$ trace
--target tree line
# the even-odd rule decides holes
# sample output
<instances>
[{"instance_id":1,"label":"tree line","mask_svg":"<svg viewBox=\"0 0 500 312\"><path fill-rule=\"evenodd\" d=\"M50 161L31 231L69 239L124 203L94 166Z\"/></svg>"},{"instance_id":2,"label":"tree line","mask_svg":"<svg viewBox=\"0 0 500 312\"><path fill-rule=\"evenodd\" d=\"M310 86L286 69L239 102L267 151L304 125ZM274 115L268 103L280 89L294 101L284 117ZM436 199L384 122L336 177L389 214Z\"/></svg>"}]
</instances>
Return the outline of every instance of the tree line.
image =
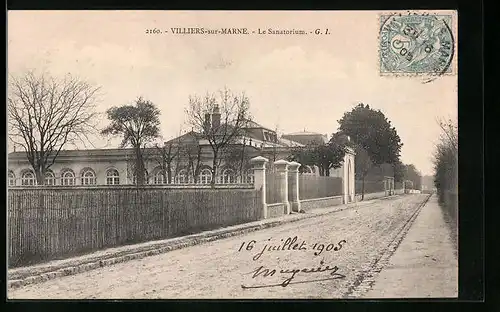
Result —
<instances>
[{"instance_id":1,"label":"tree line","mask_svg":"<svg viewBox=\"0 0 500 312\"><path fill-rule=\"evenodd\" d=\"M410 186L419 190L421 186L421 174L413 164L403 164L400 159L400 154L403 144L394 126L391 125L391 121L379 110L371 108L368 104L360 103L350 111L346 112L338 122L339 126L338 131L332 134L327 143L313 142L305 147L294 149L290 158L306 165L313 165L318 167L321 175L329 175L330 170L341 167L346 147L352 148L355 152L355 171L356 179L361 181L362 185L361 194L363 200L365 180L368 174L378 168L388 167L392 169L387 175L393 176L396 182L411 181Z\"/></svg>"},{"instance_id":2,"label":"tree line","mask_svg":"<svg viewBox=\"0 0 500 312\"><path fill-rule=\"evenodd\" d=\"M441 129L441 134L439 138L439 141L435 148L434 161L434 182L437 192L439 202L448 213L457 220L458 206L458 126L456 122L452 120L438 120L438 123Z\"/></svg>"}]
</instances>

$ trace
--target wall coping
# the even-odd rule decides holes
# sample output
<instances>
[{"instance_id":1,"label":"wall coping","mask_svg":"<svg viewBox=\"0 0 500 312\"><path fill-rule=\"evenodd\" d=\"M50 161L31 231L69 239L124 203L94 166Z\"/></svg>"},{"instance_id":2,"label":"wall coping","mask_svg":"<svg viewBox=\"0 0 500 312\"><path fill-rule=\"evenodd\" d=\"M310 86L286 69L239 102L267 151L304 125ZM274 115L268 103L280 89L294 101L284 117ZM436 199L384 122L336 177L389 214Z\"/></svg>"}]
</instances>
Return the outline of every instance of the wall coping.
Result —
<instances>
[{"instance_id":1,"label":"wall coping","mask_svg":"<svg viewBox=\"0 0 500 312\"><path fill-rule=\"evenodd\" d=\"M269 160L268 159L261 156L256 156L258 157L255 157L251 159L250 158L250 163L267 163Z\"/></svg>"},{"instance_id":2,"label":"wall coping","mask_svg":"<svg viewBox=\"0 0 500 312\"><path fill-rule=\"evenodd\" d=\"M281 205L282 206L287 204L283 203L274 203L272 204L267 204L267 207L271 207L280 206Z\"/></svg>"},{"instance_id":3,"label":"wall coping","mask_svg":"<svg viewBox=\"0 0 500 312\"><path fill-rule=\"evenodd\" d=\"M311 202L323 200L336 199L342 199L343 195L336 195L338 196L326 197L320 198L308 199L300 200L300 199L298 200L302 203L303 202Z\"/></svg>"},{"instance_id":4,"label":"wall coping","mask_svg":"<svg viewBox=\"0 0 500 312\"><path fill-rule=\"evenodd\" d=\"M282 159L275 161L274 164L277 165L288 165L289 163L289 162L283 159Z\"/></svg>"}]
</instances>

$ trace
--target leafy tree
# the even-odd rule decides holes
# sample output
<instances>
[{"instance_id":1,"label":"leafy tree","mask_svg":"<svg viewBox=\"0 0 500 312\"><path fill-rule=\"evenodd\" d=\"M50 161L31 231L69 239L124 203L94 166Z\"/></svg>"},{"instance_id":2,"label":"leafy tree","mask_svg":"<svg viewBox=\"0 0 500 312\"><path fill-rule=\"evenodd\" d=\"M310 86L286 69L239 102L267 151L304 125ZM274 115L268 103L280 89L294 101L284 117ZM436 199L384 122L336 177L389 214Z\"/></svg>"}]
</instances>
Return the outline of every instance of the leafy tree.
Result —
<instances>
[{"instance_id":1,"label":"leafy tree","mask_svg":"<svg viewBox=\"0 0 500 312\"><path fill-rule=\"evenodd\" d=\"M53 165L62 149L68 145L90 142L89 135L94 133L97 115L95 105L100 88L93 86L89 83L69 75L61 79L53 77L47 74L37 74L32 71L20 76L10 76L8 91L8 137L13 144L23 148L36 177L38 186L45 184L45 175L48 169Z\"/></svg>"},{"instance_id":2,"label":"leafy tree","mask_svg":"<svg viewBox=\"0 0 500 312\"><path fill-rule=\"evenodd\" d=\"M189 104L186 113L188 120L188 124L197 132L201 134L201 138L207 140L212 150L213 155L212 162L212 186L215 184L221 155L228 146L235 143L236 139L241 137L249 119L249 109L250 103L249 99L244 93L240 94L236 94L226 88L215 94L206 94L204 98L194 95L189 97Z\"/></svg>"},{"instance_id":3,"label":"leafy tree","mask_svg":"<svg viewBox=\"0 0 500 312\"><path fill-rule=\"evenodd\" d=\"M355 145L354 149L356 153L355 160L355 175L357 179L362 181L361 200L365 199L364 198L365 186L365 179L367 174L369 173L373 166L373 163L367 151L360 145Z\"/></svg>"},{"instance_id":4,"label":"leafy tree","mask_svg":"<svg viewBox=\"0 0 500 312\"><path fill-rule=\"evenodd\" d=\"M339 130L345 134L350 136L352 140L364 148L367 152L374 165L380 165L384 163L388 163L394 165L398 163L402 145L401 140L396 130L384 114L379 110L375 110L364 104L360 103L349 112L346 112L338 122L340 126Z\"/></svg>"},{"instance_id":5,"label":"leafy tree","mask_svg":"<svg viewBox=\"0 0 500 312\"><path fill-rule=\"evenodd\" d=\"M335 141L331 141L326 144L322 145L318 145L316 148L316 152L319 166L318 166L325 176L330 176L330 169L340 168L342 164L345 153L345 146Z\"/></svg>"},{"instance_id":6,"label":"leafy tree","mask_svg":"<svg viewBox=\"0 0 500 312\"><path fill-rule=\"evenodd\" d=\"M113 107L107 110L107 116L110 121L109 125L100 132L104 135L123 136L119 147L132 146L135 152L134 167L134 174L137 185L143 185L146 180L146 170L143 157L143 150L147 144L157 139L160 135L160 119L159 121L160 112L158 108L151 102L140 97L136 100L134 105L125 105L118 107Z\"/></svg>"},{"instance_id":7,"label":"leafy tree","mask_svg":"<svg viewBox=\"0 0 500 312\"><path fill-rule=\"evenodd\" d=\"M397 182L401 182L405 178L407 170L407 166L400 161L398 160L393 166L394 181Z\"/></svg>"},{"instance_id":8,"label":"leafy tree","mask_svg":"<svg viewBox=\"0 0 500 312\"><path fill-rule=\"evenodd\" d=\"M302 165L317 166L319 169L320 176L329 176L330 170L341 167L344 155L345 155L345 144L336 140L332 140L325 144L320 144L316 142L312 142L304 147L298 147L293 149L289 159L301 163Z\"/></svg>"},{"instance_id":9,"label":"leafy tree","mask_svg":"<svg viewBox=\"0 0 500 312\"><path fill-rule=\"evenodd\" d=\"M295 161L301 164L302 165L298 168L301 173L305 171L305 166L312 166L316 165L317 161L316 160L316 156L314 152L314 147L310 145L306 146L300 147L293 147L290 154L287 158L288 161Z\"/></svg>"}]
</instances>

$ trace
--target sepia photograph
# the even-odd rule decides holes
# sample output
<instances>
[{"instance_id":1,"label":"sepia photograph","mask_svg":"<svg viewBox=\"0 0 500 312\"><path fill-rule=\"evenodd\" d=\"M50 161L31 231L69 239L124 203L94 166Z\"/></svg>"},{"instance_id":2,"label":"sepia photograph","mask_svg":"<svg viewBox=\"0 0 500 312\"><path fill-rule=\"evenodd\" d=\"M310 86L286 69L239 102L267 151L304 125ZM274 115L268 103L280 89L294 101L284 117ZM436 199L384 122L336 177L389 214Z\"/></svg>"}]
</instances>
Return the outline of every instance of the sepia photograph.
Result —
<instances>
[{"instance_id":1,"label":"sepia photograph","mask_svg":"<svg viewBox=\"0 0 500 312\"><path fill-rule=\"evenodd\" d=\"M458 13L452 10L356 11L264 11L14 10L7 13L7 275L7 299L365 299L458 298Z\"/></svg>"}]
</instances>

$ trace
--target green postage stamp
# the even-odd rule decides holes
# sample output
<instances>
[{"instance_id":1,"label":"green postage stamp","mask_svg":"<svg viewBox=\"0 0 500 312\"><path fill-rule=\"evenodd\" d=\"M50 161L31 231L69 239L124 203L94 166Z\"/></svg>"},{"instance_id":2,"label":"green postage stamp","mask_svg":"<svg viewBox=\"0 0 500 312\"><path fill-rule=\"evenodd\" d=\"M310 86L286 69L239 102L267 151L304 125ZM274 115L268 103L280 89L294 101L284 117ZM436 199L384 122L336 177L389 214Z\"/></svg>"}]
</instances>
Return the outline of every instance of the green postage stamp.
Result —
<instances>
[{"instance_id":1,"label":"green postage stamp","mask_svg":"<svg viewBox=\"0 0 500 312\"><path fill-rule=\"evenodd\" d=\"M401 75L440 75L453 74L453 60L456 53L453 25L455 16L451 14L441 14L415 13L409 12L405 14L380 14L379 50L380 75L390 74Z\"/></svg>"}]
</instances>

